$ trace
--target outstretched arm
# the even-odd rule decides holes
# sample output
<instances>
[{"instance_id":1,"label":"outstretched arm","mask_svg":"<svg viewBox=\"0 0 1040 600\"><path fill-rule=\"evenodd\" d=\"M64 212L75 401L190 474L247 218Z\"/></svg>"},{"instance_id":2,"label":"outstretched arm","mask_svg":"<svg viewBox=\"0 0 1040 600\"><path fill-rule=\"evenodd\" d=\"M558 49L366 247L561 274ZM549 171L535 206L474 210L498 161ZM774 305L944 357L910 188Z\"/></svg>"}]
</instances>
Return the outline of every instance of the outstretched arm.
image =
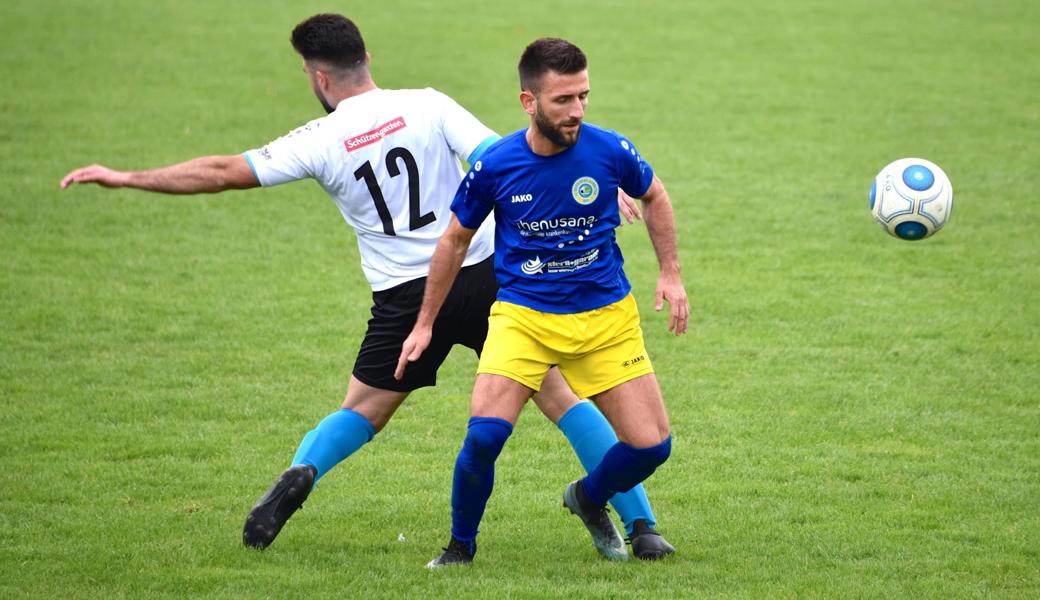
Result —
<instances>
[{"instance_id":1,"label":"outstretched arm","mask_svg":"<svg viewBox=\"0 0 1040 600\"><path fill-rule=\"evenodd\" d=\"M403 344L397 367L394 375L397 380L402 378L408 362L415 362L429 345L434 321L449 292L465 258L468 249L476 230L463 227L453 214L450 223L440 239L436 250L431 260L429 274L427 278L422 305L414 327Z\"/></svg>"},{"instance_id":2,"label":"outstretched arm","mask_svg":"<svg viewBox=\"0 0 1040 600\"><path fill-rule=\"evenodd\" d=\"M96 183L105 187L115 188L126 187L170 194L212 193L232 189L257 188L260 184L243 155L207 156L168 166L144 171L115 171L100 165L93 165L71 171L60 181L63 189L74 183Z\"/></svg>"},{"instance_id":3,"label":"outstretched arm","mask_svg":"<svg viewBox=\"0 0 1040 600\"><path fill-rule=\"evenodd\" d=\"M690 309L687 295L682 282L678 256L674 213L670 200L662 182L655 175L651 186L641 199L644 203L643 216L660 268L660 275L657 283L655 309L660 311L666 300L670 306L670 315L668 330L680 335L687 331Z\"/></svg>"}]
</instances>

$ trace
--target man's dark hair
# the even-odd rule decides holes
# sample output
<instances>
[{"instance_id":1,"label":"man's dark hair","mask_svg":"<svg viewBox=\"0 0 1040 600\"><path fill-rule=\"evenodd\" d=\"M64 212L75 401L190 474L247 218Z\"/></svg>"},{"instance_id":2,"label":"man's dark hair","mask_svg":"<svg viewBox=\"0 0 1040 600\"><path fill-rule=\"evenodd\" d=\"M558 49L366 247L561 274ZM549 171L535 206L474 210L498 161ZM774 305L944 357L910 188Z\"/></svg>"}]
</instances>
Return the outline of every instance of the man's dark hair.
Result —
<instances>
[{"instance_id":1,"label":"man's dark hair","mask_svg":"<svg viewBox=\"0 0 1040 600\"><path fill-rule=\"evenodd\" d=\"M527 46L520 59L518 67L521 89L535 92L539 89L542 76L549 71L567 75L581 72L587 68L587 60L585 54L576 46L565 40L558 38L540 38Z\"/></svg>"},{"instance_id":2,"label":"man's dark hair","mask_svg":"<svg viewBox=\"0 0 1040 600\"><path fill-rule=\"evenodd\" d=\"M296 51L307 61L321 61L339 70L352 70L364 64L366 53L365 45L359 30L351 20L342 15L329 13L321 13L313 16L299 23L294 29L291 36L291 42Z\"/></svg>"}]
</instances>

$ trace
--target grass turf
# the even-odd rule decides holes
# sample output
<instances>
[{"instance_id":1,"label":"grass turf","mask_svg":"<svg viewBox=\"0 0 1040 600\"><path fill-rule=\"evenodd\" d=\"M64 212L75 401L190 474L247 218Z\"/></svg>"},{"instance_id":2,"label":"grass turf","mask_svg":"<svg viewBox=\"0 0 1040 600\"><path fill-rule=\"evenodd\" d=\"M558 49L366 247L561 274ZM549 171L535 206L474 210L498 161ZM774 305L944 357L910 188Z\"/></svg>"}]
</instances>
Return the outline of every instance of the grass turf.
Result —
<instances>
[{"instance_id":1,"label":"grass turf","mask_svg":"<svg viewBox=\"0 0 1040 600\"><path fill-rule=\"evenodd\" d=\"M370 3L353 7L188 1L67 3L13 2L0 23L0 199L0 568L0 596L113 597L433 596L1034 597L1039 593L1040 383L1037 174L1040 163L1040 78L1033 58L1040 49L1040 9L1032 2L566 3ZM91 162L136 169L258 146L319 114L287 35L296 21L327 9L351 11L366 37L382 87L437 86L503 134L526 125L516 100L515 62L523 45L541 34L569 37L590 54L593 91L588 120L627 133L663 178L676 206L681 254L695 315L693 333L675 340L652 308L655 262L641 225L618 234L643 312L648 345L670 407L676 442L673 458L647 485L662 528L680 552L662 564L607 564L596 557L581 526L557 502L579 467L559 433L529 408L502 457L475 567L432 573L420 568L446 540L452 462L463 435L474 359L455 352L436 387L416 394L373 442L326 478L270 551L254 553L238 543L243 517L289 459L302 434L339 403L367 316L368 296L352 235L318 187L309 183L210 197L179 198L85 187L59 192L57 182L68 169ZM952 179L958 198L949 228L923 243L902 243L885 235L869 218L866 195L874 173L893 158L918 155L939 163Z\"/></svg>"}]
</instances>

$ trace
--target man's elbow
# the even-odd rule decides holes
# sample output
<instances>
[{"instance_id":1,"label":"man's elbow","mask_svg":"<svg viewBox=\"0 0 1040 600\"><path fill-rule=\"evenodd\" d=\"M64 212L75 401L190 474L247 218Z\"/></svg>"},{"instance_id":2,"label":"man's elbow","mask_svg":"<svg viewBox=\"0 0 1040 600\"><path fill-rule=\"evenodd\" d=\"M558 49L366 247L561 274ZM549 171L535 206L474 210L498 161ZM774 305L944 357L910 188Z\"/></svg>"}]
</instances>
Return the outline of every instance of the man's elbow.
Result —
<instances>
[{"instance_id":1,"label":"man's elbow","mask_svg":"<svg viewBox=\"0 0 1040 600\"><path fill-rule=\"evenodd\" d=\"M226 190L241 189L248 189L260 185L245 159L240 154L231 156L218 156L210 157L213 175L212 180L214 189L208 190L214 192Z\"/></svg>"},{"instance_id":2,"label":"man's elbow","mask_svg":"<svg viewBox=\"0 0 1040 600\"><path fill-rule=\"evenodd\" d=\"M466 236L463 229L463 232L457 231L451 232L451 235L445 235L443 239L454 255L465 255L468 250L472 236Z\"/></svg>"}]
</instances>

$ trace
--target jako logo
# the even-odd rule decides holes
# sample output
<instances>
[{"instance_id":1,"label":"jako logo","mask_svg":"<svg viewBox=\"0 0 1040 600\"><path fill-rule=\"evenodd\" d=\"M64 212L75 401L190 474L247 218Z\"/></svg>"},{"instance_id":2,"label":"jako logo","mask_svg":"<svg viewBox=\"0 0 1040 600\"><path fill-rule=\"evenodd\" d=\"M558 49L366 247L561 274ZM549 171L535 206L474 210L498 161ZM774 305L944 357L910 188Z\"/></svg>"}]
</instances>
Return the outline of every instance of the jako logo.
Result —
<instances>
[{"instance_id":1,"label":"jako logo","mask_svg":"<svg viewBox=\"0 0 1040 600\"><path fill-rule=\"evenodd\" d=\"M630 360L623 361L622 364L623 367L628 367L639 363L647 359L645 355L641 355L637 357Z\"/></svg>"},{"instance_id":2,"label":"jako logo","mask_svg":"<svg viewBox=\"0 0 1040 600\"><path fill-rule=\"evenodd\" d=\"M533 200L533 194L522 194L520 195L512 195L511 203L518 203L529 202Z\"/></svg>"},{"instance_id":3,"label":"jako logo","mask_svg":"<svg viewBox=\"0 0 1040 600\"><path fill-rule=\"evenodd\" d=\"M530 275L540 274L544 268L544 264L539 257L536 257L527 261L522 264L521 269L525 274Z\"/></svg>"}]
</instances>

